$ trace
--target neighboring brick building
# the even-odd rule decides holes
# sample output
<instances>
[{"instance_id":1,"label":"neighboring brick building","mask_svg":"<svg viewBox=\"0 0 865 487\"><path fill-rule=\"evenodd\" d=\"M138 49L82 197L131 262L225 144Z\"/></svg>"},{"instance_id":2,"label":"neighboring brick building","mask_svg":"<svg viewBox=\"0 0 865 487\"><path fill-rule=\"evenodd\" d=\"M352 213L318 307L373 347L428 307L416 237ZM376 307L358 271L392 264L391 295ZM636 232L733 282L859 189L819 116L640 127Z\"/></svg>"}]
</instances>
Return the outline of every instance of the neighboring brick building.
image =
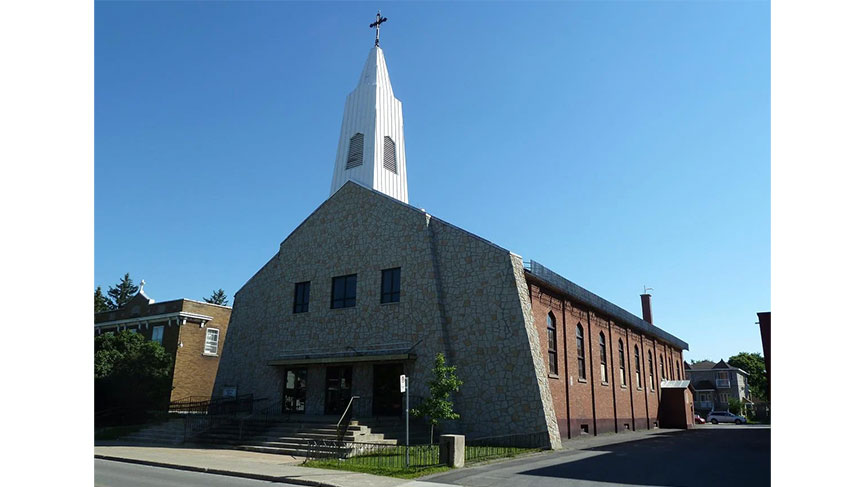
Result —
<instances>
[{"instance_id":1,"label":"neighboring brick building","mask_svg":"<svg viewBox=\"0 0 865 487\"><path fill-rule=\"evenodd\" d=\"M745 404L750 403L750 392L747 380L749 374L743 370L729 365L723 360L716 363L708 360L689 364L685 363L685 373L695 391L694 406L696 412L704 416L713 410L724 411L728 409L730 400L735 399L740 400Z\"/></svg>"},{"instance_id":2,"label":"neighboring brick building","mask_svg":"<svg viewBox=\"0 0 865 487\"><path fill-rule=\"evenodd\" d=\"M173 355L172 388L170 400L174 401L193 397L206 398L211 396L231 312L230 307L183 299L155 303L140 288L138 293L119 309L95 314L95 334L127 330L142 334L148 339L160 342L169 354Z\"/></svg>"}]
</instances>

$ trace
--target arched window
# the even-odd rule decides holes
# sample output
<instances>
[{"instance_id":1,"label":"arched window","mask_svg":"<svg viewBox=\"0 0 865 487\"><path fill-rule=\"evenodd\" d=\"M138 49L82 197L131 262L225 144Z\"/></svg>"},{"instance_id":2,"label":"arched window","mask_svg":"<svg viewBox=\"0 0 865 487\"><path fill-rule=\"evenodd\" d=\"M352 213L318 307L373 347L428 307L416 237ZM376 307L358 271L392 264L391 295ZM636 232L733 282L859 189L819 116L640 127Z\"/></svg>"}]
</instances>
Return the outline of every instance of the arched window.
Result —
<instances>
[{"instance_id":1,"label":"arched window","mask_svg":"<svg viewBox=\"0 0 865 487\"><path fill-rule=\"evenodd\" d=\"M635 344L634 349L635 369L636 385L638 389L643 387L642 386L641 369L639 348Z\"/></svg>"},{"instance_id":2,"label":"arched window","mask_svg":"<svg viewBox=\"0 0 865 487\"><path fill-rule=\"evenodd\" d=\"M606 348L605 343L605 337L603 333L600 333L599 336L600 358L600 372L601 382L605 384L608 383L607 356Z\"/></svg>"},{"instance_id":3,"label":"arched window","mask_svg":"<svg viewBox=\"0 0 865 487\"><path fill-rule=\"evenodd\" d=\"M395 150L395 142L388 136L384 136L383 159L383 167L397 174L397 168Z\"/></svg>"},{"instance_id":4,"label":"arched window","mask_svg":"<svg viewBox=\"0 0 865 487\"><path fill-rule=\"evenodd\" d=\"M577 348L577 355L578 369L579 379L585 380L586 378L585 358L584 347L584 343L583 328L581 324L577 324L576 332Z\"/></svg>"},{"instance_id":5,"label":"arched window","mask_svg":"<svg viewBox=\"0 0 865 487\"><path fill-rule=\"evenodd\" d=\"M552 312L549 312L547 316L548 345L549 367L549 374L558 375L557 358L557 347L556 326L556 322Z\"/></svg>"},{"instance_id":6,"label":"arched window","mask_svg":"<svg viewBox=\"0 0 865 487\"><path fill-rule=\"evenodd\" d=\"M653 360L652 355L650 352L647 356L648 360L648 365L649 379L650 387L653 391L655 389L655 385L653 365Z\"/></svg>"},{"instance_id":7,"label":"arched window","mask_svg":"<svg viewBox=\"0 0 865 487\"><path fill-rule=\"evenodd\" d=\"M620 378L620 382L622 386L626 386L625 361L625 355L623 341L619 338L618 345L619 362Z\"/></svg>"},{"instance_id":8,"label":"arched window","mask_svg":"<svg viewBox=\"0 0 865 487\"><path fill-rule=\"evenodd\" d=\"M660 377L662 381L666 379L665 372L664 362L664 358L663 354L660 354L658 364L659 362L659 371Z\"/></svg>"},{"instance_id":9,"label":"arched window","mask_svg":"<svg viewBox=\"0 0 865 487\"><path fill-rule=\"evenodd\" d=\"M357 133L350 138L350 140L346 165L346 169L350 169L356 167L361 166L363 163L364 135L361 133Z\"/></svg>"},{"instance_id":10,"label":"arched window","mask_svg":"<svg viewBox=\"0 0 865 487\"><path fill-rule=\"evenodd\" d=\"M668 361L669 370L670 376L670 381L671 379L672 381L674 372L672 360L672 353L671 355L667 357Z\"/></svg>"},{"instance_id":11,"label":"arched window","mask_svg":"<svg viewBox=\"0 0 865 487\"><path fill-rule=\"evenodd\" d=\"M676 364L676 374L677 380L681 380L680 369L680 363L677 359Z\"/></svg>"}]
</instances>

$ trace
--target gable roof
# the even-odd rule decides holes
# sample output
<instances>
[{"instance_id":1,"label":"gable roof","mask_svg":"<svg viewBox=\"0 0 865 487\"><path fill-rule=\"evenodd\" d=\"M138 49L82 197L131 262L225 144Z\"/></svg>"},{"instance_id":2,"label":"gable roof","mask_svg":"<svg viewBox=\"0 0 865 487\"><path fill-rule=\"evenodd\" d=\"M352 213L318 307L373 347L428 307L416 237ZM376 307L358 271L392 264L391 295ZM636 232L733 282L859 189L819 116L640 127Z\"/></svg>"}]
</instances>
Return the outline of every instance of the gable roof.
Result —
<instances>
[{"instance_id":1,"label":"gable roof","mask_svg":"<svg viewBox=\"0 0 865 487\"><path fill-rule=\"evenodd\" d=\"M616 305L579 286L532 260L527 266L524 259L525 275L533 277L568 294L576 300L603 312L623 323L673 345L683 350L688 350L688 344L680 339L630 313ZM280 247L294 235L307 222L333 199L340 197L349 191L360 189L390 201L438 223L444 225L502 251L513 255L517 254L494 243L462 228L431 215L426 210L420 209L391 196L348 179L341 187L322 203L293 230L283 240ZM238 292L246 287L246 285L274 259L280 254L278 252L243 285Z\"/></svg>"},{"instance_id":2,"label":"gable roof","mask_svg":"<svg viewBox=\"0 0 865 487\"><path fill-rule=\"evenodd\" d=\"M715 362L708 360L703 360L696 362L689 365L689 369L700 370L706 370L714 368L716 364Z\"/></svg>"},{"instance_id":3,"label":"gable roof","mask_svg":"<svg viewBox=\"0 0 865 487\"><path fill-rule=\"evenodd\" d=\"M716 365L711 368L715 369L727 369L731 367L722 359Z\"/></svg>"},{"instance_id":4,"label":"gable roof","mask_svg":"<svg viewBox=\"0 0 865 487\"><path fill-rule=\"evenodd\" d=\"M611 302L606 300L563 277L535 261L531 260L526 270L526 275L531 276L548 285L568 295L575 300L602 312L620 322L670 344L682 350L688 350L688 344L682 340L625 310Z\"/></svg>"}]
</instances>

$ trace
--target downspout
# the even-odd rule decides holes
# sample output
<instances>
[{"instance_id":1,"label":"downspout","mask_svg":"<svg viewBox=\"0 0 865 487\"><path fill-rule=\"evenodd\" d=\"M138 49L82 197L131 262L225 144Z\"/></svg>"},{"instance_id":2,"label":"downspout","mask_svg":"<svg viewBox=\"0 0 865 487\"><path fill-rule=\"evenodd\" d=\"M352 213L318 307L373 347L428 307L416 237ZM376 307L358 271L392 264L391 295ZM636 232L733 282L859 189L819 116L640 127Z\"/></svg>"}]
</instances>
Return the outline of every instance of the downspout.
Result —
<instances>
[{"instance_id":1,"label":"downspout","mask_svg":"<svg viewBox=\"0 0 865 487\"><path fill-rule=\"evenodd\" d=\"M647 430L651 430L651 423L649 415L648 400L648 394L652 379L650 379L644 386L645 409L646 413L647 425ZM645 369L646 361L647 357L645 351L645 344L644 346L645 338L641 333L640 338L640 347L643 364L643 369ZM654 372L650 370L651 377L654 376ZM650 377L648 373L646 377Z\"/></svg>"},{"instance_id":2,"label":"downspout","mask_svg":"<svg viewBox=\"0 0 865 487\"><path fill-rule=\"evenodd\" d=\"M632 417L632 431L636 431L634 401L634 388L635 386L633 378L636 374L633 374L634 370L631 363L631 359L630 344L629 340L631 331L627 328L625 331L626 354L628 366L628 376L631 378L629 387L630 405Z\"/></svg>"},{"instance_id":3,"label":"downspout","mask_svg":"<svg viewBox=\"0 0 865 487\"><path fill-rule=\"evenodd\" d=\"M567 344L568 338L566 323L566 314L565 301L563 297L560 297L560 301L562 309L562 327L563 337L564 367L566 399L566 411L567 433L569 440L571 437L571 429L570 400L569 402L570 396L569 389L570 379L568 363L568 351Z\"/></svg>"},{"instance_id":4,"label":"downspout","mask_svg":"<svg viewBox=\"0 0 865 487\"><path fill-rule=\"evenodd\" d=\"M587 333L589 345L590 371L591 392L592 404L593 435L597 436L596 400L595 394L594 365L592 346L594 339L593 338L591 320L591 311L587 309L586 313L587 321Z\"/></svg>"},{"instance_id":5,"label":"downspout","mask_svg":"<svg viewBox=\"0 0 865 487\"><path fill-rule=\"evenodd\" d=\"M614 432L618 433L617 399L616 401L617 392L615 377L610 383L613 399L614 421ZM610 355L610 364L614 365L614 361L613 344L614 340L612 334L611 327L611 323L609 319L607 319ZM609 375L614 375L615 367L616 366L611 366L608 372L608 381L609 379Z\"/></svg>"}]
</instances>

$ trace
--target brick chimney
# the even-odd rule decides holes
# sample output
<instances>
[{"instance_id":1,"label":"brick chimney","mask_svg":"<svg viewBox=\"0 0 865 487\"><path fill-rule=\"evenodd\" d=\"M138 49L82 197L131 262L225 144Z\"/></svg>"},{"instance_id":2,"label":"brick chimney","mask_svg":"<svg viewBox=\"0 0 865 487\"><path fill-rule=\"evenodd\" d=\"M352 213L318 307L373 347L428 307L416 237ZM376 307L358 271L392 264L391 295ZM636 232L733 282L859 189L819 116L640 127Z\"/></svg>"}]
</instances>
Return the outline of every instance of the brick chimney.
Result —
<instances>
[{"instance_id":1,"label":"brick chimney","mask_svg":"<svg viewBox=\"0 0 865 487\"><path fill-rule=\"evenodd\" d=\"M643 320L651 324L653 323L652 319L651 300L651 294L645 293L640 295L641 299Z\"/></svg>"}]
</instances>

